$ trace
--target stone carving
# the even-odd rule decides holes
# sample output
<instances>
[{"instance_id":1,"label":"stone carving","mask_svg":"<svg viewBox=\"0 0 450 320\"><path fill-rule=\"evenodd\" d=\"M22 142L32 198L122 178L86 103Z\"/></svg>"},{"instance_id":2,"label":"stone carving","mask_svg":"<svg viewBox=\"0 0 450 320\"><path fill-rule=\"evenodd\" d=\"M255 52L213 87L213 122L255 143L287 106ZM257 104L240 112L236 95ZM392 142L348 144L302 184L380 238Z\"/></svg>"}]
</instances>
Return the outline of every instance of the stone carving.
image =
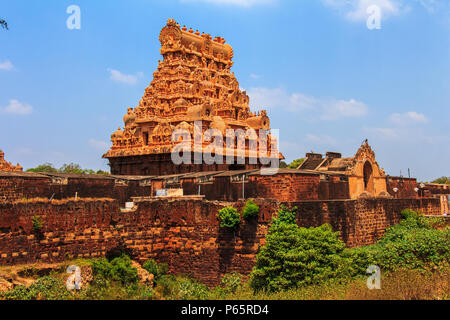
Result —
<instances>
[{"instance_id":1,"label":"stone carving","mask_svg":"<svg viewBox=\"0 0 450 320\"><path fill-rule=\"evenodd\" d=\"M0 151L0 171L18 172L22 172L23 170L23 168L18 164L15 166L8 162L4 159L4 153L1 149Z\"/></svg>"},{"instance_id":2,"label":"stone carving","mask_svg":"<svg viewBox=\"0 0 450 320\"><path fill-rule=\"evenodd\" d=\"M255 115L249 108L249 98L245 91L240 91L238 81L230 70L232 65L233 49L220 37L213 38L208 34L193 33L192 29L182 28L173 19L169 19L166 26L161 30L159 37L163 59L159 64L152 81L146 89L144 94L137 107L128 109L127 113L124 117L124 127L111 135L112 147L103 157L110 160L118 157L156 154L170 151L173 146L171 136L174 128L194 128L193 121L203 121L202 133L209 128L216 128L223 132L228 128L245 130L254 129L258 133L261 129L270 130L270 121L265 110Z\"/></svg>"}]
</instances>

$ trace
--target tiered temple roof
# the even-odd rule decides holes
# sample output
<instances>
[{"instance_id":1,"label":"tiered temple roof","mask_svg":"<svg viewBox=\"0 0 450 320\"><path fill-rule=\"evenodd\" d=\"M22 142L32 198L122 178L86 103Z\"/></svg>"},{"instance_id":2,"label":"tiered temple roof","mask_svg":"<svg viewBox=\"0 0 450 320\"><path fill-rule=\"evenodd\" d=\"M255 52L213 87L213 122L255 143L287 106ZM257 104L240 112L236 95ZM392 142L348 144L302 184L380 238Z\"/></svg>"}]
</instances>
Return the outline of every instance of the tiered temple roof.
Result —
<instances>
[{"instance_id":1,"label":"tiered temple roof","mask_svg":"<svg viewBox=\"0 0 450 320\"><path fill-rule=\"evenodd\" d=\"M111 135L112 147L103 157L109 159L139 156L170 153L175 144L172 140L172 133L177 129L185 129L193 135L195 121L202 121L201 133L210 128L219 129L225 138L227 129L254 129L257 135L260 130L270 130L270 121L265 110L254 114L249 107L249 96L239 88L239 84L231 68L233 64L233 49L220 37L213 38L207 34L182 27L170 18L160 33L161 53L163 57L153 75L153 79L136 108L129 108L123 119L125 126ZM248 142L246 145L246 157L258 157L249 152ZM268 135L268 149L270 152L270 144L272 136ZM203 142L204 149L210 142ZM226 154L224 138L223 154Z\"/></svg>"}]
</instances>

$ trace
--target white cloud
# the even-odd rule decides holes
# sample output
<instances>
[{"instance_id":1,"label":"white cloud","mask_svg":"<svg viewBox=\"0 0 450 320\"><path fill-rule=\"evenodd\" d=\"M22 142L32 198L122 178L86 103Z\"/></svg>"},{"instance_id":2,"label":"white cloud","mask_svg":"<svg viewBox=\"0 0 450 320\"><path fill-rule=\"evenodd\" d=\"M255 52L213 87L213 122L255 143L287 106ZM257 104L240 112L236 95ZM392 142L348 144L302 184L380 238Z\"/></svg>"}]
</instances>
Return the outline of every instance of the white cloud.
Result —
<instances>
[{"instance_id":1,"label":"white cloud","mask_svg":"<svg viewBox=\"0 0 450 320\"><path fill-rule=\"evenodd\" d=\"M0 70L9 71L13 69L14 67L12 63L8 60L7 60L3 62L0 62Z\"/></svg>"},{"instance_id":2,"label":"white cloud","mask_svg":"<svg viewBox=\"0 0 450 320\"><path fill-rule=\"evenodd\" d=\"M347 100L349 101L343 100L331 100L324 104L324 112L321 117L322 120L337 120L341 118L348 117L360 117L364 116L368 113L368 109L367 105L362 102L358 101L354 99Z\"/></svg>"},{"instance_id":3,"label":"white cloud","mask_svg":"<svg viewBox=\"0 0 450 320\"><path fill-rule=\"evenodd\" d=\"M418 113L414 111L410 111L402 114L398 113L395 113L390 116L389 119L390 122L396 125L403 126L414 124L424 124L429 122L429 120L424 114Z\"/></svg>"},{"instance_id":4,"label":"white cloud","mask_svg":"<svg viewBox=\"0 0 450 320\"><path fill-rule=\"evenodd\" d=\"M22 103L15 99L11 99L9 102L9 105L3 108L0 108L0 111L3 113L21 115L27 115L32 113L33 108L30 104Z\"/></svg>"},{"instance_id":5,"label":"white cloud","mask_svg":"<svg viewBox=\"0 0 450 320\"><path fill-rule=\"evenodd\" d=\"M381 10L382 18L386 18L398 15L404 12L407 12L409 8L405 4L404 6L403 0L322 0L325 6L335 9L342 13L348 20L355 21L366 21L369 16L367 10L370 6L374 5L378 6Z\"/></svg>"},{"instance_id":6,"label":"white cloud","mask_svg":"<svg viewBox=\"0 0 450 320\"><path fill-rule=\"evenodd\" d=\"M287 93L284 89L278 88L274 89L264 88L250 88L247 92L250 98L251 106L258 106L252 109L260 110L266 108L282 108L292 112L298 112L307 111L315 113L320 120L337 120L341 118L354 117L361 117L366 115L368 111L368 106L364 103L354 99L346 100L340 100L332 98L318 98L301 93Z\"/></svg>"},{"instance_id":7,"label":"white cloud","mask_svg":"<svg viewBox=\"0 0 450 320\"><path fill-rule=\"evenodd\" d=\"M119 71L114 69L108 68L107 70L110 74L110 79L113 81L121 83L130 84L132 85L137 83L139 79L143 77L143 73L141 72L136 73L136 75L130 75L124 74Z\"/></svg>"},{"instance_id":8,"label":"white cloud","mask_svg":"<svg viewBox=\"0 0 450 320\"><path fill-rule=\"evenodd\" d=\"M305 140L307 142L312 143L316 145L321 145L334 146L337 144L337 140L328 135L324 134L317 135L311 134L307 134Z\"/></svg>"},{"instance_id":9,"label":"white cloud","mask_svg":"<svg viewBox=\"0 0 450 320\"><path fill-rule=\"evenodd\" d=\"M231 5L250 8L249 7L256 5L260 5L271 4L276 2L276 0L179 0L182 2L203 2L212 4L217 5Z\"/></svg>"},{"instance_id":10,"label":"white cloud","mask_svg":"<svg viewBox=\"0 0 450 320\"><path fill-rule=\"evenodd\" d=\"M399 138L399 134L396 129L390 128L370 128L366 127L362 129L367 133L371 133L378 137L380 137L386 139L395 139Z\"/></svg>"},{"instance_id":11,"label":"white cloud","mask_svg":"<svg viewBox=\"0 0 450 320\"><path fill-rule=\"evenodd\" d=\"M295 93L291 94L287 93L284 89L278 88L273 89L267 88L260 87L256 88L250 88L247 92L250 98L250 103L258 110L266 108L273 108L277 107L284 108L288 109L292 111L299 111L307 109L313 109L316 107L317 101L315 98L299 93Z\"/></svg>"},{"instance_id":12,"label":"white cloud","mask_svg":"<svg viewBox=\"0 0 450 320\"><path fill-rule=\"evenodd\" d=\"M109 145L108 143L104 141L100 141L95 139L89 139L89 145L94 148L100 150L105 150L105 151L109 149Z\"/></svg>"}]
</instances>

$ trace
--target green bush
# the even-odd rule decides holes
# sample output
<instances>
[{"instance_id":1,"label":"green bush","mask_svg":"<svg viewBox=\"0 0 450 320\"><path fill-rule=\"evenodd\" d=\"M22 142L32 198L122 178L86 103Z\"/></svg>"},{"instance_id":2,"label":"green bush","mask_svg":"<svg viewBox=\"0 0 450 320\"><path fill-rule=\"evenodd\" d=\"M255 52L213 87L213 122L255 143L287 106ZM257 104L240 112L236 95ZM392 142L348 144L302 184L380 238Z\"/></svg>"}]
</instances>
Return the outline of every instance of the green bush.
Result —
<instances>
[{"instance_id":1,"label":"green bush","mask_svg":"<svg viewBox=\"0 0 450 320\"><path fill-rule=\"evenodd\" d=\"M72 297L71 293L68 291L63 281L49 276L46 276L39 279L29 287L19 286L1 295L1 297L7 300L66 300Z\"/></svg>"},{"instance_id":2,"label":"green bush","mask_svg":"<svg viewBox=\"0 0 450 320\"><path fill-rule=\"evenodd\" d=\"M164 275L158 280L156 290L162 296L166 299L175 300L192 300L207 299L210 291L205 285L197 282L191 279L184 277L177 277L170 275Z\"/></svg>"},{"instance_id":3,"label":"green bush","mask_svg":"<svg viewBox=\"0 0 450 320\"><path fill-rule=\"evenodd\" d=\"M125 285L128 284L133 284L138 282L139 278L137 271L137 269L131 266L132 262L130 258L126 255L122 255L121 257L114 258L111 262L111 279L114 281L118 281Z\"/></svg>"},{"instance_id":4,"label":"green bush","mask_svg":"<svg viewBox=\"0 0 450 320\"><path fill-rule=\"evenodd\" d=\"M278 210L278 215L277 217L273 219L273 224L278 225L283 223L288 224L296 224L296 211L299 209L296 207L292 207L294 208L290 209L283 205L281 205L281 207L279 211Z\"/></svg>"},{"instance_id":5,"label":"green bush","mask_svg":"<svg viewBox=\"0 0 450 320\"><path fill-rule=\"evenodd\" d=\"M33 227L33 231L36 232L41 232L43 225L40 216L33 216L32 221Z\"/></svg>"},{"instance_id":6,"label":"green bush","mask_svg":"<svg viewBox=\"0 0 450 320\"><path fill-rule=\"evenodd\" d=\"M162 276L167 274L169 270L169 268L167 264L163 263L158 264L157 262L152 259L151 259L144 262L143 267L145 270L154 275L155 281L157 281Z\"/></svg>"},{"instance_id":7,"label":"green bush","mask_svg":"<svg viewBox=\"0 0 450 320\"><path fill-rule=\"evenodd\" d=\"M104 258L97 259L92 261L92 270L94 278L114 281L118 281L124 285L133 284L138 282L139 278L137 271L137 269L131 266L132 262L130 258L126 255L121 255L123 256L117 257L110 261Z\"/></svg>"},{"instance_id":8,"label":"green bush","mask_svg":"<svg viewBox=\"0 0 450 320\"><path fill-rule=\"evenodd\" d=\"M229 274L224 275L224 276L221 281L221 287L225 293L229 294L230 293L235 293L242 285L242 277L243 276L238 273L234 272Z\"/></svg>"},{"instance_id":9,"label":"green bush","mask_svg":"<svg viewBox=\"0 0 450 320\"><path fill-rule=\"evenodd\" d=\"M330 225L325 225L315 228L299 228L295 222L295 209L289 210L284 207L280 209L278 217L274 219L266 238L266 245L258 252L256 264L250 276L252 288L256 291L272 291L287 290L305 285L316 284L332 278L344 278L352 275L350 258L343 254L345 245L338 237L338 233L334 233Z\"/></svg>"},{"instance_id":10,"label":"green bush","mask_svg":"<svg viewBox=\"0 0 450 320\"><path fill-rule=\"evenodd\" d=\"M225 228L235 229L240 223L240 215L237 211L237 210L231 207L227 207L220 210L217 216L220 222L220 227Z\"/></svg>"},{"instance_id":11,"label":"green bush","mask_svg":"<svg viewBox=\"0 0 450 320\"><path fill-rule=\"evenodd\" d=\"M424 217L422 215L411 210L404 210L402 213L402 219L400 223L389 228L377 244L360 248L355 248L348 250L348 254L353 261L353 268L360 274L365 274L365 269L370 265L377 265L384 271L392 271L400 269L423 269L433 266L439 266L440 264L450 260L450 230L441 231L431 228L435 222Z\"/></svg>"},{"instance_id":12,"label":"green bush","mask_svg":"<svg viewBox=\"0 0 450 320\"><path fill-rule=\"evenodd\" d=\"M259 206L257 206L251 199L249 200L248 200L245 207L243 208L242 215L245 220L257 219L259 214Z\"/></svg>"}]
</instances>

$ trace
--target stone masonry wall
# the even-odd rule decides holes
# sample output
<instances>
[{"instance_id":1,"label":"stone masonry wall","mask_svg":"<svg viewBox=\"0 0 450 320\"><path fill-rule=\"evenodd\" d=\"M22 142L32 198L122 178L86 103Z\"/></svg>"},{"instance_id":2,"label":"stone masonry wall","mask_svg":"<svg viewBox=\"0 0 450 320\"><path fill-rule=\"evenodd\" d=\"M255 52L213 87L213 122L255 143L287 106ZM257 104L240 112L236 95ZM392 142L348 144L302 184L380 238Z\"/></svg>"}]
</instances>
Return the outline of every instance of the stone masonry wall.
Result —
<instances>
[{"instance_id":1,"label":"stone masonry wall","mask_svg":"<svg viewBox=\"0 0 450 320\"><path fill-rule=\"evenodd\" d=\"M223 274L236 271L246 275L252 270L259 247L264 244L269 225L273 215L283 203L270 200L256 200L260 208L260 216L257 222L242 222L240 228L235 232L220 228L216 217L218 210L226 206L233 206L240 211L245 202L224 202L192 200L155 200L138 203L136 211L121 212L117 200L89 201L59 201L53 204L47 201L6 203L0 204L0 265L27 263L39 261L57 261L79 257L91 258L103 256L110 250L122 244L131 251L133 258L142 262L150 258L169 264L171 273L188 274L211 286L216 285ZM379 239L387 227L399 221L401 210L407 208L418 209L422 203L424 214L440 214L440 200L431 198L420 201L416 199L379 199L290 202L284 204L288 206L298 206L297 222L300 226L309 227L330 223L335 231L341 231L341 237L350 247L370 244ZM32 218L39 215L43 225L42 231L34 232Z\"/></svg>"}]
</instances>

